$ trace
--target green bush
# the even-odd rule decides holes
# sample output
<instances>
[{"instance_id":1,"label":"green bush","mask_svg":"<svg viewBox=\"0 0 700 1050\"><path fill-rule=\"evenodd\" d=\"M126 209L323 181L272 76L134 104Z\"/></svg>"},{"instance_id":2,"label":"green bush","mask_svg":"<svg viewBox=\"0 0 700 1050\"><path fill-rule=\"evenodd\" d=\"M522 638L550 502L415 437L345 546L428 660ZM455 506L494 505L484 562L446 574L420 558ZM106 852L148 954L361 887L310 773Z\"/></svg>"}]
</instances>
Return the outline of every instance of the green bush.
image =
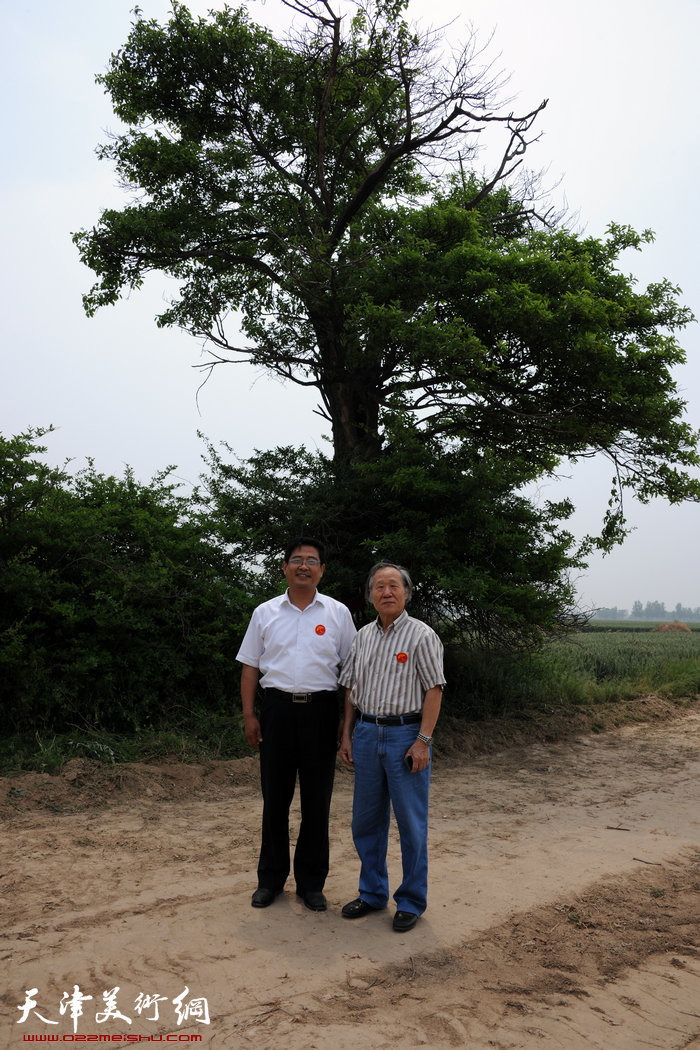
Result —
<instances>
[{"instance_id":1,"label":"green bush","mask_svg":"<svg viewBox=\"0 0 700 1050\"><path fill-rule=\"evenodd\" d=\"M219 540L196 494L188 499L179 495L166 470L147 485L139 484L128 469L123 479L98 475L91 464L75 476L45 467L39 459L41 431L0 442L0 705L5 734L39 731L43 736L76 728L127 733L183 720L195 708L209 715L238 706L235 654L254 602L250 581Z\"/></svg>"}]
</instances>

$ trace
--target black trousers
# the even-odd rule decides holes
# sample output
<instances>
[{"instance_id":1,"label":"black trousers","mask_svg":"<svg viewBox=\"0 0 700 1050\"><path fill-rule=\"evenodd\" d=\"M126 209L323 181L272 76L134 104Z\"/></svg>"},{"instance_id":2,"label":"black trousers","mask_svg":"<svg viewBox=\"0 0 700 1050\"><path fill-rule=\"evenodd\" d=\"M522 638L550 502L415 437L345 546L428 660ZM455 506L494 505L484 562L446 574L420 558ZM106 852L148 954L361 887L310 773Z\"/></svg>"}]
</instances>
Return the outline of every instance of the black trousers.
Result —
<instances>
[{"instance_id":1,"label":"black trousers","mask_svg":"<svg viewBox=\"0 0 700 1050\"><path fill-rule=\"evenodd\" d=\"M277 892L282 890L290 871L289 812L298 776L301 814L301 821L295 848L293 867L297 890L301 893L323 889L329 866L329 816L336 761L339 708L336 694L306 703L297 703L266 691L261 707L260 720L263 739L260 748L260 766L263 801L262 838L258 869L258 885Z\"/></svg>"}]
</instances>

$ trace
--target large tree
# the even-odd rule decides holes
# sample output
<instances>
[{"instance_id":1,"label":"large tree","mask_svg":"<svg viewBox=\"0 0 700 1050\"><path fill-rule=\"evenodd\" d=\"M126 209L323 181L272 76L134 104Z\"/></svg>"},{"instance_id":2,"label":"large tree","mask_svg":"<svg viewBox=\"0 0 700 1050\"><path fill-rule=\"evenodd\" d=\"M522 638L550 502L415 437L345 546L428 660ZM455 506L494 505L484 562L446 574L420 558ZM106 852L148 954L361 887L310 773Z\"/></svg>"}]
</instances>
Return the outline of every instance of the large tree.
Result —
<instances>
[{"instance_id":1,"label":"large tree","mask_svg":"<svg viewBox=\"0 0 700 1050\"><path fill-rule=\"evenodd\" d=\"M617 491L598 542L605 547L621 537L620 500L625 485L642 497L697 498L697 436L686 423L671 369L684 359L676 334L691 319L667 281L640 291L619 268L620 253L650 237L612 225L605 240L579 236L539 204L522 162L545 102L518 114L498 100L501 87L471 34L465 48L445 53L439 33L417 31L404 20L404 0L361 0L343 17L329 0L289 1L296 18L284 40L252 23L244 9L227 9L197 20L179 3L165 26L137 17L126 45L114 55L101 81L126 129L101 149L134 195L124 210L105 210L96 226L75 236L82 257L99 278L84 300L89 313L141 284L148 271L159 270L177 279L180 292L158 319L205 339L215 363L247 359L293 382L318 388L321 411L331 423L336 477L344 480L394 449L387 422L397 418L439 456L462 446L462 464L511 459L523 469L507 471L512 490L555 468L560 459L604 453L614 464ZM505 136L491 174L474 174L483 136L500 130ZM367 522L358 522L357 538L367 535Z\"/></svg>"},{"instance_id":2,"label":"large tree","mask_svg":"<svg viewBox=\"0 0 700 1050\"><path fill-rule=\"evenodd\" d=\"M439 172L474 161L483 131L495 123L505 129L506 144L495 174L474 193L473 206L520 164L539 107L521 116L497 108L497 87L476 50L474 39L444 67L438 65L437 36L414 34L401 18L401 1L358 6L354 17L343 19L323 2L290 6L302 14L306 25L283 43L250 21L244 9L223 11L195 21L184 6L176 3L167 26L139 19L101 80L128 130L101 149L137 196L123 211L106 210L94 230L76 236L82 257L100 278L85 300L88 311L115 301L124 290L139 286L149 269L166 271L181 282L180 296L162 315L159 323L181 325L227 357L247 358L295 382L317 386L332 426L336 457L350 459L376 452L384 366L367 347L355 315L362 298L366 262L392 253L391 231L380 228L386 212L389 223L397 201L419 202ZM241 345L228 315L233 309L251 343Z\"/></svg>"}]
</instances>

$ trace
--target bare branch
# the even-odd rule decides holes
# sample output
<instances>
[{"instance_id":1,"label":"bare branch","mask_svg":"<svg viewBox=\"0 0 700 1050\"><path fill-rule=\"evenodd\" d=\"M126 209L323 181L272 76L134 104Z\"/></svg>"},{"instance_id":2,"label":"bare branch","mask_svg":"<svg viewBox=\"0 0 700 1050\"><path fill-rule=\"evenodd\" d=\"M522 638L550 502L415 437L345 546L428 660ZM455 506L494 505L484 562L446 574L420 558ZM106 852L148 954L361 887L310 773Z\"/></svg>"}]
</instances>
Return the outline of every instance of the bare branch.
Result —
<instances>
[{"instance_id":1,"label":"bare branch","mask_svg":"<svg viewBox=\"0 0 700 1050\"><path fill-rule=\"evenodd\" d=\"M331 201L326 184L325 171L325 147L326 125L331 98L335 84L340 48L340 20L339 16L334 16L332 25L333 29L333 38L331 50L330 66L319 111L317 138L317 175L321 197L326 209L330 209ZM326 3L327 10L331 10Z\"/></svg>"},{"instance_id":2,"label":"bare branch","mask_svg":"<svg viewBox=\"0 0 700 1050\"><path fill-rule=\"evenodd\" d=\"M324 17L318 10L319 4L314 2L304 3L303 0L282 0L283 5L325 26L332 26L338 17L332 10L327 0L320 0L322 6L328 12L328 16Z\"/></svg>"}]
</instances>

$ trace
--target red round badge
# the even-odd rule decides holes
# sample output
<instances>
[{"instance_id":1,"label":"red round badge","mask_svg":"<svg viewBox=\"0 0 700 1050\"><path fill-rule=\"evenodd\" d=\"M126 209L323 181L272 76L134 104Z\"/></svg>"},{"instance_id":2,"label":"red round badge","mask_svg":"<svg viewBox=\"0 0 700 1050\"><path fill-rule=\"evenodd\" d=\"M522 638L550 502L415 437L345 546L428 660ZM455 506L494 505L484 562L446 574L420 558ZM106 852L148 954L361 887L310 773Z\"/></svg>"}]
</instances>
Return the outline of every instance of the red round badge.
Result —
<instances>
[{"instance_id":1,"label":"red round badge","mask_svg":"<svg viewBox=\"0 0 700 1050\"><path fill-rule=\"evenodd\" d=\"M400 652L396 654L396 658L399 663L406 663L408 660L408 654L404 652Z\"/></svg>"},{"instance_id":2,"label":"red round badge","mask_svg":"<svg viewBox=\"0 0 700 1050\"><path fill-rule=\"evenodd\" d=\"M321 624L320 624L316 626L315 631L318 635L322 635L325 634L326 630L325 626Z\"/></svg>"}]
</instances>

